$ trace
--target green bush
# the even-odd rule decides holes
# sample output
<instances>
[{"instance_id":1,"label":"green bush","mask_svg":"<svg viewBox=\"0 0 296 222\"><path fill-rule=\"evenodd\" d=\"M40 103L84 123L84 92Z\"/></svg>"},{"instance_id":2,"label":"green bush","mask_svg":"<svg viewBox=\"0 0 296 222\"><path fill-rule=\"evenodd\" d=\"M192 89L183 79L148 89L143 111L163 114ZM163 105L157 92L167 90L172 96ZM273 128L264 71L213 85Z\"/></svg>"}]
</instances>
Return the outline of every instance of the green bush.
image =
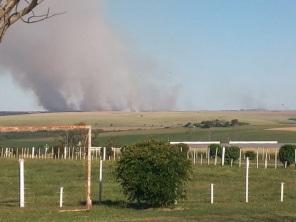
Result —
<instances>
[{"instance_id":1,"label":"green bush","mask_svg":"<svg viewBox=\"0 0 296 222\"><path fill-rule=\"evenodd\" d=\"M113 151L111 146L106 146L106 158L107 160L113 156ZM104 150L103 146L100 150L100 155L103 159Z\"/></svg>"},{"instance_id":2,"label":"green bush","mask_svg":"<svg viewBox=\"0 0 296 222\"><path fill-rule=\"evenodd\" d=\"M222 155L222 147L218 144L212 144L208 147L210 150L210 157L213 158L215 157L216 153L216 148L217 150L217 156L221 157Z\"/></svg>"},{"instance_id":3,"label":"green bush","mask_svg":"<svg viewBox=\"0 0 296 222\"><path fill-rule=\"evenodd\" d=\"M291 164L295 163L295 152L296 146L294 145L285 145L281 147L279 151L279 158L282 163L285 164L285 162L287 162L287 166L291 165Z\"/></svg>"},{"instance_id":4,"label":"green bush","mask_svg":"<svg viewBox=\"0 0 296 222\"><path fill-rule=\"evenodd\" d=\"M225 162L229 164L231 163L231 158L233 161L234 162L239 159L240 149L239 147L233 146L229 146L231 147L226 147L225 150Z\"/></svg>"},{"instance_id":5,"label":"green bush","mask_svg":"<svg viewBox=\"0 0 296 222\"><path fill-rule=\"evenodd\" d=\"M246 151L245 154L246 157L249 157L249 160L254 160L256 157L256 153L253 151Z\"/></svg>"},{"instance_id":6,"label":"green bush","mask_svg":"<svg viewBox=\"0 0 296 222\"><path fill-rule=\"evenodd\" d=\"M189 146L187 144L181 143L180 144L176 144L172 145L173 148L180 149L178 150L183 152L182 153L187 155L187 153L189 150Z\"/></svg>"},{"instance_id":7,"label":"green bush","mask_svg":"<svg viewBox=\"0 0 296 222\"><path fill-rule=\"evenodd\" d=\"M192 164L186 157L186 155L180 155L181 153L180 149L163 142L155 141L148 141L143 143L139 143L134 145L128 146L122 149L122 155L120 160L118 161L116 169L116 177L129 201L134 202L135 200L137 204L147 204L151 206L166 206L172 204L177 200L185 197L186 191L185 186L190 178Z\"/></svg>"}]
</instances>

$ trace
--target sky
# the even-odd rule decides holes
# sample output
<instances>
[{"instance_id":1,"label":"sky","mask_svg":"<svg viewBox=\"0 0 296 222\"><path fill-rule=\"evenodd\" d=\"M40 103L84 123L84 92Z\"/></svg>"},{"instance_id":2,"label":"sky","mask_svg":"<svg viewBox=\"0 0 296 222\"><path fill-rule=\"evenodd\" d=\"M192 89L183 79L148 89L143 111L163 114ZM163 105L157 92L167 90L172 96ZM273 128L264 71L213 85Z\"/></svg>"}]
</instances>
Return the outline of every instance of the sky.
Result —
<instances>
[{"instance_id":1,"label":"sky","mask_svg":"<svg viewBox=\"0 0 296 222\"><path fill-rule=\"evenodd\" d=\"M178 91L177 101L173 109L178 110L277 109L296 109L296 97L294 84L296 80L296 31L295 27L296 15L296 1L290 0L252 0L248 1L242 0L142 0L101 0L100 11L105 20L126 44L127 50L131 53L152 59L175 86L175 90ZM0 69L0 110L38 110L43 109L33 91L20 86L11 76L9 72Z\"/></svg>"}]
</instances>

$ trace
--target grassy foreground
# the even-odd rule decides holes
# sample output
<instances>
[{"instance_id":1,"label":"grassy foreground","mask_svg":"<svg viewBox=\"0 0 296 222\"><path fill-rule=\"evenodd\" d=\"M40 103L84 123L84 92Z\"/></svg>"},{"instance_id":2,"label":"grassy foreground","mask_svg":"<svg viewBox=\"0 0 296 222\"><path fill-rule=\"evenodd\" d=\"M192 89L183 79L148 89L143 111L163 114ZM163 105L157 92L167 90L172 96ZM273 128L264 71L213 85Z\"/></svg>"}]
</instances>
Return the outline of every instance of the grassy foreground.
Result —
<instances>
[{"instance_id":1,"label":"grassy foreground","mask_svg":"<svg viewBox=\"0 0 296 222\"><path fill-rule=\"evenodd\" d=\"M232 167L208 166L195 165L193 178L188 187L188 194L187 199L178 203L175 208L147 209L136 209L126 204L125 199L113 176L114 168L114 162L104 162L104 179L103 200L101 204L96 203L90 212L68 212L60 213L58 208L59 192L59 187L64 186L65 204L64 209L75 209L84 208L81 202L85 199L84 184L84 163L79 161L43 160L25 160L25 169L26 205L25 209L18 209L18 160L0 159L0 221L282 221L296 221L295 205L296 201L296 172L293 166L288 169L280 168L276 170L271 168L267 169L256 169L252 166L250 170L250 199L248 204L244 203L244 169L236 166ZM98 162L93 161L93 198L95 202L98 198ZM209 205L209 183L215 183L215 205ZM285 182L285 196L284 203L280 203L280 182Z\"/></svg>"}]
</instances>

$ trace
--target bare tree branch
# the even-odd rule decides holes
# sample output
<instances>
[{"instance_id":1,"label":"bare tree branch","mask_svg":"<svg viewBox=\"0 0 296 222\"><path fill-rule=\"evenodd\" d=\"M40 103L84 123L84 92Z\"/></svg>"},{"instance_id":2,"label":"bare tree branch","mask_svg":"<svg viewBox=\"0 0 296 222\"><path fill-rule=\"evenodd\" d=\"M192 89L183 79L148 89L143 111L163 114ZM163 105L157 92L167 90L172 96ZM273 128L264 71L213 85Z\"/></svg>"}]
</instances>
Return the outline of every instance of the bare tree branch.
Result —
<instances>
[{"instance_id":1,"label":"bare tree branch","mask_svg":"<svg viewBox=\"0 0 296 222\"><path fill-rule=\"evenodd\" d=\"M34 23L42 21L53 17L59 15L63 14L66 12L58 13L51 13L51 12L50 8L46 8L48 9L42 14L36 14L34 10L35 9L42 4L46 0L0 0L0 44L9 27L19 20L20 20L26 23Z\"/></svg>"}]
</instances>

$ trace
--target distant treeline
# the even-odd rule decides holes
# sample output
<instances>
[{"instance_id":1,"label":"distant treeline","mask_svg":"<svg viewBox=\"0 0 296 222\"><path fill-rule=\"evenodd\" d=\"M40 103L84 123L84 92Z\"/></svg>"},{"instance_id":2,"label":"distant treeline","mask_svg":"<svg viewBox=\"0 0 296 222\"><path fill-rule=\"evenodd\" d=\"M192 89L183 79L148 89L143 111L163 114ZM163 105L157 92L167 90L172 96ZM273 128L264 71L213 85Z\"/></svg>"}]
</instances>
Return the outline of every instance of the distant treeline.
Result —
<instances>
[{"instance_id":1,"label":"distant treeline","mask_svg":"<svg viewBox=\"0 0 296 222\"><path fill-rule=\"evenodd\" d=\"M33 114L38 113L45 113L47 112L39 111L33 111L29 112L23 111L0 111L0 116L4 116L17 115Z\"/></svg>"},{"instance_id":2,"label":"distant treeline","mask_svg":"<svg viewBox=\"0 0 296 222\"><path fill-rule=\"evenodd\" d=\"M198 123L194 123L190 122L186 123L183 127L188 128L204 128L221 127L231 127L247 125L249 124L245 122L241 122L237 119L234 119L230 121L215 119L217 120L210 120L202 121Z\"/></svg>"}]
</instances>

